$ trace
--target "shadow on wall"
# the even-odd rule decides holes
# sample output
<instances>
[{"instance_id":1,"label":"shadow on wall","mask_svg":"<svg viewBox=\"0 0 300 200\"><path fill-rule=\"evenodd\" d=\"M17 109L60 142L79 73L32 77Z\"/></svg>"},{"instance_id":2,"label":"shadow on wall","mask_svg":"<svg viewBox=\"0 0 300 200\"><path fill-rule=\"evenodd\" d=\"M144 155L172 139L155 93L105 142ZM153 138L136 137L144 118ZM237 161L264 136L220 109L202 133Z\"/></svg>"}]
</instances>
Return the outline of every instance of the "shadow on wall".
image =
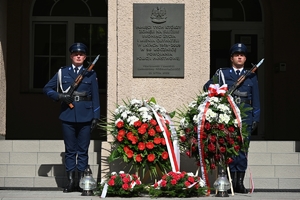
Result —
<instances>
[{"instance_id":1,"label":"shadow on wall","mask_svg":"<svg viewBox=\"0 0 300 200\"><path fill-rule=\"evenodd\" d=\"M63 152L60 153L62 164L43 164L39 167L38 172L38 176L43 177L54 177L57 185L57 187L64 187L66 183L66 178L65 165L64 158L65 153Z\"/></svg>"},{"instance_id":2,"label":"shadow on wall","mask_svg":"<svg viewBox=\"0 0 300 200\"><path fill-rule=\"evenodd\" d=\"M93 156L89 156L89 164L94 178L97 182L101 182L101 178L104 178L103 171L105 172L109 172L109 166L107 158L101 156L101 152L104 152L104 154L110 154L110 150L108 149L102 149L102 141L99 140L91 141L92 142L94 142ZM61 164L41 164L38 170L38 176L41 177L54 177L56 182L57 187L64 187L67 183L67 177L65 169L65 153L61 151L60 155L61 159ZM76 179L78 178L76 172Z\"/></svg>"}]
</instances>

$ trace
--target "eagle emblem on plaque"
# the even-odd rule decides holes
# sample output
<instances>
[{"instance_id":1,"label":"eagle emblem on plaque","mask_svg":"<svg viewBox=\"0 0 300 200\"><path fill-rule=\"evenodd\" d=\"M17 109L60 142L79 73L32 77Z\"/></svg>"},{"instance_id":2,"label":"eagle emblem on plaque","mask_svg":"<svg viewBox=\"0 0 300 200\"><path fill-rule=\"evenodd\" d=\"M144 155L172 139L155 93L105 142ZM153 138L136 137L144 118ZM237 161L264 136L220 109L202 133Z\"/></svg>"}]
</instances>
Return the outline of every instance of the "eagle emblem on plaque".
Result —
<instances>
[{"instance_id":1,"label":"eagle emblem on plaque","mask_svg":"<svg viewBox=\"0 0 300 200\"><path fill-rule=\"evenodd\" d=\"M153 9L152 12L151 17L150 17L153 23L160 24L166 22L167 16L166 9L163 7L157 7Z\"/></svg>"}]
</instances>

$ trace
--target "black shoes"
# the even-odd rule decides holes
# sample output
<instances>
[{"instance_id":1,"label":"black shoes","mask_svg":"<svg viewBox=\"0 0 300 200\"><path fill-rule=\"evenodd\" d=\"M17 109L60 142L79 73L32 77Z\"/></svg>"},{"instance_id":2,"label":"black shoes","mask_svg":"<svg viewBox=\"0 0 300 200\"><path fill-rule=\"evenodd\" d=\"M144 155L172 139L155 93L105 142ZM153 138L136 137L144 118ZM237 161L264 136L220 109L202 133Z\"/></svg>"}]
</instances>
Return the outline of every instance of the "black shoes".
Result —
<instances>
[{"instance_id":1,"label":"black shoes","mask_svg":"<svg viewBox=\"0 0 300 200\"><path fill-rule=\"evenodd\" d=\"M249 192L248 191L244 186L243 184L244 180L245 172L237 172L237 181L236 188L233 190L237 193L241 193L245 194Z\"/></svg>"},{"instance_id":2,"label":"black shoes","mask_svg":"<svg viewBox=\"0 0 300 200\"><path fill-rule=\"evenodd\" d=\"M240 193L244 194L248 193L248 190L244 187L243 182L244 182L245 172L230 172L231 180L232 178L232 183L233 191L236 193ZM230 194L231 193L231 189L230 188L227 192Z\"/></svg>"},{"instance_id":3,"label":"black shoes","mask_svg":"<svg viewBox=\"0 0 300 200\"><path fill-rule=\"evenodd\" d=\"M68 181L69 181L67 185L64 189L63 192L66 193L75 191L75 172L73 171L69 172L67 172Z\"/></svg>"}]
</instances>

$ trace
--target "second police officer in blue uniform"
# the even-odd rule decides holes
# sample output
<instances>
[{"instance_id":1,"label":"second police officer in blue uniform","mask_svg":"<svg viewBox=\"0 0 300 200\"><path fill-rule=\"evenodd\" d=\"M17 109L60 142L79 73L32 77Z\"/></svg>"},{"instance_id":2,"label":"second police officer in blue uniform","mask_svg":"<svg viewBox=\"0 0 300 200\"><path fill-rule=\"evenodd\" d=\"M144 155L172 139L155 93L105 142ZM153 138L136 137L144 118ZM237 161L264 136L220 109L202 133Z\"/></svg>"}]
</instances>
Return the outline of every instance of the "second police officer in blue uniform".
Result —
<instances>
[{"instance_id":1,"label":"second police officer in blue uniform","mask_svg":"<svg viewBox=\"0 0 300 200\"><path fill-rule=\"evenodd\" d=\"M239 106L240 103L245 103L245 107L252 107L253 109L247 112L246 111L247 116L246 120L242 122L248 124L249 142L250 140L251 132L253 132L257 127L260 117L260 107L259 90L257 77L255 73L251 73L240 85L235 91L232 95L234 98L237 105ZM243 43L238 43L233 45L230 49L230 59L233 67L227 68L222 68L217 70L214 76L219 80L219 85L227 84L229 90L235 82L236 82L240 75L245 74L246 70L244 69L244 65L246 61L247 48ZM246 169L248 164L247 159L247 153L240 151L239 155L233 158L235 160L229 165L233 186L234 192L241 193L248 193L247 189L245 188L243 183ZM204 90L208 91L207 90L210 84L213 84L213 77L204 86ZM222 75L224 78L222 81Z\"/></svg>"},{"instance_id":2,"label":"second police officer in blue uniform","mask_svg":"<svg viewBox=\"0 0 300 200\"><path fill-rule=\"evenodd\" d=\"M88 148L89 148L91 132L95 127L100 117L100 105L98 89L98 84L96 72L92 70L85 75L71 97L68 93L67 95L68 88L72 85L79 74L84 70L83 65L86 58L87 48L83 43L75 43L70 46L69 50L71 54L70 57L73 65L62 67L43 88L43 92L50 98L56 101L61 101L61 110L59 118L62 123L62 128L65 147L65 166L67 174L68 183L63 192L72 192L80 189L75 180L75 172L78 171L78 183L84 175L84 171L88 166ZM73 104L74 108L70 108L69 104Z\"/></svg>"}]
</instances>

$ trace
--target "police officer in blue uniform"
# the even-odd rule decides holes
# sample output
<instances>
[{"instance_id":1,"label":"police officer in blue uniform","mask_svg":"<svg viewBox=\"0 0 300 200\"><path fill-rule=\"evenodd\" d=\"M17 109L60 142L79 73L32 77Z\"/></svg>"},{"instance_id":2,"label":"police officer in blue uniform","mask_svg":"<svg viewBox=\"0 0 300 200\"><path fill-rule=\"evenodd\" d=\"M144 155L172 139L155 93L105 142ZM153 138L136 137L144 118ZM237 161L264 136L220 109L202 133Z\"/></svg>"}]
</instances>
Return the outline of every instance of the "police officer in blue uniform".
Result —
<instances>
[{"instance_id":1,"label":"police officer in blue uniform","mask_svg":"<svg viewBox=\"0 0 300 200\"><path fill-rule=\"evenodd\" d=\"M56 73L48 83L44 86L43 91L47 96L53 100L61 102L61 110L59 118L62 123L62 128L65 147L65 166L68 179L68 183L63 192L72 192L77 190L80 191L78 185L75 180L75 172L78 171L78 183L84 175L84 171L88 166L88 148L89 148L91 132L95 128L100 117L100 103L99 98L97 77L96 72L92 70L86 74L72 95L67 94L68 88L72 85L79 74L84 70L83 63L86 58L87 48L83 43L75 43L69 48L72 65L63 67ZM74 108L70 108L69 104L73 104Z\"/></svg>"},{"instance_id":2,"label":"police officer in blue uniform","mask_svg":"<svg viewBox=\"0 0 300 200\"><path fill-rule=\"evenodd\" d=\"M245 107L252 107L253 109L246 112L247 116L246 120L242 122L248 124L248 130L249 135L248 137L249 143L251 134L257 127L260 117L260 109L259 90L257 77L255 73L251 73L240 85L232 94L235 100L235 103L239 106L240 103L245 103ZM214 76L219 80L219 84L222 85L226 83L228 85L228 89L232 87L233 85L241 75L246 73L246 70L244 69L244 65L246 61L247 48L243 43L238 43L233 45L230 49L230 59L233 67L227 68L222 68L217 70ZM240 151L239 155L233 158L235 160L229 165L233 186L234 192L239 193L248 193L247 189L245 188L243 183L246 169L248 164L247 159L247 152ZM214 83L212 77L204 86L204 91L208 89L209 85ZM222 75L224 78L223 80Z\"/></svg>"}]
</instances>

